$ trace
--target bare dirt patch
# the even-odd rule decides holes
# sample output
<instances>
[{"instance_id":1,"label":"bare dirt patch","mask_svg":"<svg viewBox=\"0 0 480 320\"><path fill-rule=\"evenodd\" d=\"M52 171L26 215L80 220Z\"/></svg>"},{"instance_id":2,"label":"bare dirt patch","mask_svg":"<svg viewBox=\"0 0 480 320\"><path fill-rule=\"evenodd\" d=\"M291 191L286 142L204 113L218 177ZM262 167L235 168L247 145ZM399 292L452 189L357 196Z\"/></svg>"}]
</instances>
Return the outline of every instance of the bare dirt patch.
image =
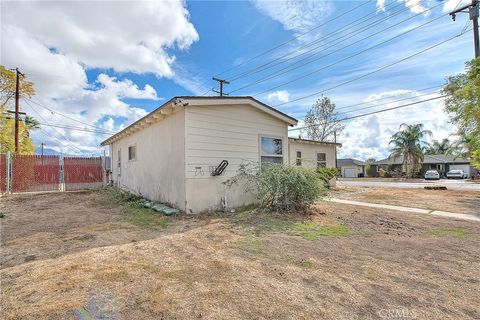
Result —
<instances>
[{"instance_id":1,"label":"bare dirt patch","mask_svg":"<svg viewBox=\"0 0 480 320\"><path fill-rule=\"evenodd\" d=\"M124 220L121 212L107 219L88 224L78 222L74 230L85 230L71 235L68 224L63 229L73 241L90 242L101 233L115 232L120 225L152 239L133 242L127 241L90 249L74 250L46 259L34 259L0 270L2 285L1 307L4 319L62 319L85 315L101 318L132 319L319 319L385 319L392 314L402 314L404 319L480 319L480 278L478 274L480 267L480 224L428 216L393 212L341 204L321 203L308 215L275 215L252 211L229 214L197 216L195 224L188 218L173 219L162 231L143 228ZM8 240L14 243L42 242L43 233L56 232L45 225L46 231L27 232L23 229L17 239L13 233ZM103 200L92 198L91 206L99 210L105 205ZM65 195L64 204L57 207L66 211L71 205L70 196ZM13 214L11 202L6 216ZM60 239L57 247L48 242L44 245L61 248ZM84 203L94 194L85 194Z\"/></svg>"},{"instance_id":2,"label":"bare dirt patch","mask_svg":"<svg viewBox=\"0 0 480 320\"><path fill-rule=\"evenodd\" d=\"M19 194L0 198L1 203L0 208L4 216L0 221L1 268L9 267L31 261L58 257L73 252L83 251L91 248L115 245L154 238L162 234L187 227L195 221L194 217L170 228L166 227L175 218L165 218L160 226L147 228L132 224L122 205L106 200L103 195L97 192L88 191L82 192L31 194Z\"/></svg>"},{"instance_id":3,"label":"bare dirt patch","mask_svg":"<svg viewBox=\"0 0 480 320\"><path fill-rule=\"evenodd\" d=\"M474 214L480 217L480 192L476 191L440 190L409 189L377 188L347 187L340 187L336 190L331 192L331 195L338 198L376 203L420 208L424 209L437 210L470 214Z\"/></svg>"}]
</instances>

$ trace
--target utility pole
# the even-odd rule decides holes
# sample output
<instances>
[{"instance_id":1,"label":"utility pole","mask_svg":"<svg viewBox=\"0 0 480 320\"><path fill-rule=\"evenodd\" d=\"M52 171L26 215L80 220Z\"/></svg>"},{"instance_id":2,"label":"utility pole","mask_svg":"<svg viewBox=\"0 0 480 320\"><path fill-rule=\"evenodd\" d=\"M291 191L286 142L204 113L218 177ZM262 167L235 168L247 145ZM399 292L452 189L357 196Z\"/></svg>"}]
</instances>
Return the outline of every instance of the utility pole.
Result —
<instances>
[{"instance_id":1,"label":"utility pole","mask_svg":"<svg viewBox=\"0 0 480 320\"><path fill-rule=\"evenodd\" d=\"M475 54L475 58L480 57L480 50L479 27L479 22L478 24L480 2L477 0L472 0L471 4L463 6L451 12L450 14L452 17L453 21L455 21L457 13L469 13L469 17L473 24L474 44ZM464 11L467 10L469 11Z\"/></svg>"},{"instance_id":2,"label":"utility pole","mask_svg":"<svg viewBox=\"0 0 480 320\"><path fill-rule=\"evenodd\" d=\"M15 99L15 153L19 153L19 115L20 113L19 108L20 88L20 81L19 77L20 75L24 76L23 75L17 68L15 69L16 73L16 78Z\"/></svg>"},{"instance_id":3,"label":"utility pole","mask_svg":"<svg viewBox=\"0 0 480 320\"><path fill-rule=\"evenodd\" d=\"M42 141L41 146L41 154L43 157L44 153L44 144Z\"/></svg>"},{"instance_id":4,"label":"utility pole","mask_svg":"<svg viewBox=\"0 0 480 320\"><path fill-rule=\"evenodd\" d=\"M217 78L216 77L212 77L213 80L219 82L219 91L214 89L211 90L215 92L220 94L218 95L220 96L229 95L223 93L223 84L230 84L230 82L226 80Z\"/></svg>"}]
</instances>

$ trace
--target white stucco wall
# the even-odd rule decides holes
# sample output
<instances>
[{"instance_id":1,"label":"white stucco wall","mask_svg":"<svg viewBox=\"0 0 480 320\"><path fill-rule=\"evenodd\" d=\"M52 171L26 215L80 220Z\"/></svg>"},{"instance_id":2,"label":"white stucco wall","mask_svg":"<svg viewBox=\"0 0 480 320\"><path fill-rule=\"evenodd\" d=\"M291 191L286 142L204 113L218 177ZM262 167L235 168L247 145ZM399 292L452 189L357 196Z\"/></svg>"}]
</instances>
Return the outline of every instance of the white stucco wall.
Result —
<instances>
[{"instance_id":1,"label":"white stucco wall","mask_svg":"<svg viewBox=\"0 0 480 320\"><path fill-rule=\"evenodd\" d=\"M302 166L312 169L317 169L317 153L326 153L326 167L335 167L335 163L336 149L335 145L329 144L322 144L305 142L301 142L290 140L289 145L289 163L292 165L296 165L296 159L297 151L300 151L302 154Z\"/></svg>"},{"instance_id":2,"label":"white stucco wall","mask_svg":"<svg viewBox=\"0 0 480 320\"><path fill-rule=\"evenodd\" d=\"M181 210L185 210L185 167L184 163L185 127L185 112L183 108L179 108L175 113L115 142L109 146L112 159L112 180L121 187L136 194L144 196L149 199L167 203ZM136 145L137 160L128 161L128 149L129 145ZM121 169L120 176L117 164L119 148L121 152Z\"/></svg>"},{"instance_id":3,"label":"white stucco wall","mask_svg":"<svg viewBox=\"0 0 480 320\"><path fill-rule=\"evenodd\" d=\"M198 106L190 105L186 107L185 120L185 137L186 211L190 213L208 210L222 209L222 197L227 197L227 207L234 207L252 203L254 199L251 195L244 193L242 188L229 189L222 183L236 174L241 163L251 161L260 162L260 146L259 142L262 135L283 139L283 162L288 163L288 148L287 123L249 105L238 105ZM210 167L219 165L222 160L227 160L229 165L221 176L211 177L210 172Z\"/></svg>"}]
</instances>

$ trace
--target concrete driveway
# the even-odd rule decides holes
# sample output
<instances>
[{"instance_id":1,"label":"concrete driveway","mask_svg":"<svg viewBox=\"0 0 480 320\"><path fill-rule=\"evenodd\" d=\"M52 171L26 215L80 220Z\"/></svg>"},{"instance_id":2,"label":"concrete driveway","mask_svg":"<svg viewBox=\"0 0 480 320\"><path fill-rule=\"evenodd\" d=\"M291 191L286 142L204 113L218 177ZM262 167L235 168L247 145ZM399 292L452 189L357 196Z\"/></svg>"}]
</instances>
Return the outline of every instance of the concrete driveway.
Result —
<instances>
[{"instance_id":1,"label":"concrete driveway","mask_svg":"<svg viewBox=\"0 0 480 320\"><path fill-rule=\"evenodd\" d=\"M469 180L453 180L443 179L439 180L411 179L406 180L402 179L362 178L353 179L339 178L337 181L337 186L365 187L388 188L422 188L433 185L444 186L451 190L461 190L480 191L480 183Z\"/></svg>"}]
</instances>

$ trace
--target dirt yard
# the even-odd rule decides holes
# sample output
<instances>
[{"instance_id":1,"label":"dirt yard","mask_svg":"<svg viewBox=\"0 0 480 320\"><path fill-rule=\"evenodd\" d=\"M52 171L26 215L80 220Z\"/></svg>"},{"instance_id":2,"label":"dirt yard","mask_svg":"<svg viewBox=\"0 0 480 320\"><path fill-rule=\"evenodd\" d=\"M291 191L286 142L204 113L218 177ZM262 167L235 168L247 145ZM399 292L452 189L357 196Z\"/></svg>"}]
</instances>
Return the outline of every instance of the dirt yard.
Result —
<instances>
[{"instance_id":1,"label":"dirt yard","mask_svg":"<svg viewBox=\"0 0 480 320\"><path fill-rule=\"evenodd\" d=\"M480 250L480 224L451 219L335 204L320 203L308 216L300 215L288 217L247 210L234 214L216 214L167 218L130 204L113 202L108 194L95 192L39 195L22 195L0 199L4 216L1 220L1 311L3 319L114 319L374 319L480 319Z\"/></svg>"},{"instance_id":2,"label":"dirt yard","mask_svg":"<svg viewBox=\"0 0 480 320\"><path fill-rule=\"evenodd\" d=\"M375 188L361 187L338 187L331 195L338 198L376 203L428 209L470 214L474 214L480 217L480 192L476 191L440 190L410 189Z\"/></svg>"}]
</instances>

